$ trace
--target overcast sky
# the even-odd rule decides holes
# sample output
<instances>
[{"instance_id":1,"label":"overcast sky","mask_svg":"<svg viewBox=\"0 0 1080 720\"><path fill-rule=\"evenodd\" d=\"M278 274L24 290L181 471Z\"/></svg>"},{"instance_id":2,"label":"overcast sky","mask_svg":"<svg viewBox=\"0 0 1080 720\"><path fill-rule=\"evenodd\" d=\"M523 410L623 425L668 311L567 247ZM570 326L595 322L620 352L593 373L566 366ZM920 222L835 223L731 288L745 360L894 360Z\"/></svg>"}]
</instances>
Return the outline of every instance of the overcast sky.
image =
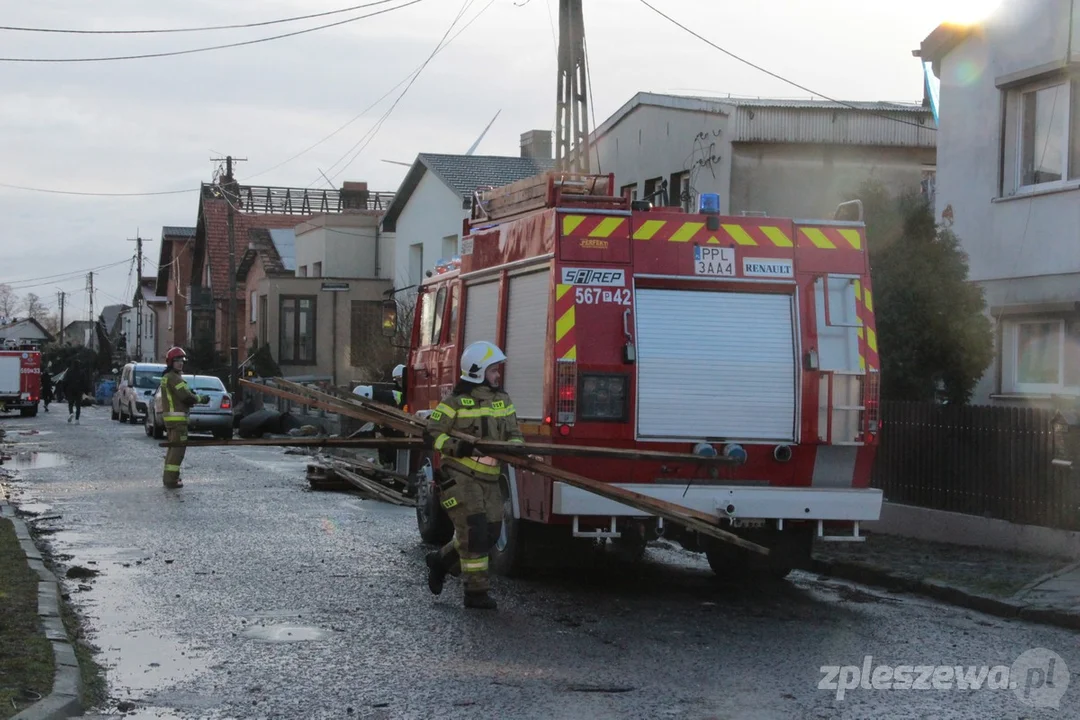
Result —
<instances>
[{"instance_id":1,"label":"overcast sky","mask_svg":"<svg viewBox=\"0 0 1080 720\"><path fill-rule=\"evenodd\" d=\"M517 155L521 131L553 127L555 109L557 0L493 0L436 0L425 0L410 7L314 33L249 46L168 58L88 63L0 63L0 183L86 192L148 192L192 188L212 178L211 156L226 154L247 158L237 169L241 182L276 165L330 134L405 78L428 57L464 4L469 8L454 32L482 11L478 19L431 62L365 150L342 173L343 159L397 97L400 89L334 137L295 160L250 180L254 184L307 187L337 162L333 181L366 180L373 190L395 190L407 169L381 160L412 161L418 152L465 153L497 111L502 113L476 152ZM723 2L716 0L650 0L654 4L718 44L822 94L849 100L921 101L921 65L910 53L938 23L983 3L972 0L910 0L905 3L858 0ZM118 198L55 195L0 188L0 283L78 272L75 278L15 283L18 293L36 292L55 307L57 288L68 291L67 320L86 317L85 269L120 262L97 275L96 307L131 299L129 264L137 231L147 239L145 275L154 273L162 225L195 225L198 194ZM807 94L727 57L659 18L637 0L583 0L596 118L600 123L639 90L683 94L803 97ZM173 28L262 21L356 5L364 0L36 0L31 3L6 1L0 14L3 25L87 29ZM139 54L200 47L265 37L371 12L380 8L254 29L160 35L69 35L0 31L0 56L41 58Z\"/></svg>"}]
</instances>

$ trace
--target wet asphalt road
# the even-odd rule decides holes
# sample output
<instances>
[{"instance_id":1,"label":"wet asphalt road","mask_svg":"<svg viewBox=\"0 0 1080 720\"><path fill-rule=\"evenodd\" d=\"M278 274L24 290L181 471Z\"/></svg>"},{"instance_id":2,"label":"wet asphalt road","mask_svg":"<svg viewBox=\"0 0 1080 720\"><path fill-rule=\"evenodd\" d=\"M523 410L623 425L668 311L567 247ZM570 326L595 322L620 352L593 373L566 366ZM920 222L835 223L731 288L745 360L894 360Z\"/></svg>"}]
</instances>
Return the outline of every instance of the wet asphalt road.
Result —
<instances>
[{"instance_id":1,"label":"wet asphalt road","mask_svg":"<svg viewBox=\"0 0 1080 720\"><path fill-rule=\"evenodd\" d=\"M1041 647L1056 651L1074 672L1080 672L1080 636L1069 631L1003 620L931 602L796 573L783 584L753 588L719 582L701 558L672 547L652 548L637 571L609 562L587 572L546 573L528 580L494 579L501 610L495 614L464 611L455 580L439 599L429 595L423 580L423 553L410 510L344 495L309 492L304 479L305 458L265 448L191 450L184 467L185 489L169 492L160 485L163 451L137 427L110 422L105 408L85 411L81 426L67 425L62 413L0 420L18 449L62 453L64 465L24 469L9 489L23 509L63 518L38 522L62 568L78 564L101 572L92 581L63 581L108 669L110 704L98 712L113 712L117 700L135 701L137 718L659 718L1080 717L1080 678L1073 678L1058 709L1030 707L1009 690L849 690L843 700L819 686L822 665L861 665L868 654L874 665L1010 665L1023 651Z\"/></svg>"}]
</instances>

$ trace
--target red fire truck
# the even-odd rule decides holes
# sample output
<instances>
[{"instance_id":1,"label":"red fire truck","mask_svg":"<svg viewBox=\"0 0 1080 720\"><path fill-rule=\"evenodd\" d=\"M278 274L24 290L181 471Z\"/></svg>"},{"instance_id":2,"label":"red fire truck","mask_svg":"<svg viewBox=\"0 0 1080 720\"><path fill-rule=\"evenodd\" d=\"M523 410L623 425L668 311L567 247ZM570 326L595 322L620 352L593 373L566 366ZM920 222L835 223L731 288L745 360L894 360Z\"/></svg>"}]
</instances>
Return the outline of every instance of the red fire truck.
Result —
<instances>
[{"instance_id":1,"label":"red fire truck","mask_svg":"<svg viewBox=\"0 0 1080 720\"><path fill-rule=\"evenodd\" d=\"M33 416L37 415L40 396L41 353L37 350L25 349L8 349L0 349L0 412L19 410L22 416Z\"/></svg>"},{"instance_id":2,"label":"red fire truck","mask_svg":"<svg viewBox=\"0 0 1080 720\"><path fill-rule=\"evenodd\" d=\"M813 540L860 541L859 522L878 520L883 494L868 486L878 435L878 358L868 257L863 222L719 216L716 196L703 196L704 212L694 214L582 190L582 177L548 174L541 206L498 219L483 218L483 196L465 226L460 259L439 265L419 287L406 379L408 407L424 417L458 380L460 350L478 340L491 340L506 351L504 382L529 441L726 455L740 462L717 469L691 464L555 457L558 467L717 516L740 535L773 548L765 570L781 576L807 559ZM504 532L491 558L499 571L510 572L520 565L530 544L546 542L552 537L610 539L640 553L649 539L664 535L705 553L718 574L756 562L746 554L620 504L536 474L510 468L502 481L506 504ZM425 541L442 542L451 530L438 504L433 459L419 453L410 458L418 483L418 524ZM613 176L584 176L588 187L615 188Z\"/></svg>"}]
</instances>

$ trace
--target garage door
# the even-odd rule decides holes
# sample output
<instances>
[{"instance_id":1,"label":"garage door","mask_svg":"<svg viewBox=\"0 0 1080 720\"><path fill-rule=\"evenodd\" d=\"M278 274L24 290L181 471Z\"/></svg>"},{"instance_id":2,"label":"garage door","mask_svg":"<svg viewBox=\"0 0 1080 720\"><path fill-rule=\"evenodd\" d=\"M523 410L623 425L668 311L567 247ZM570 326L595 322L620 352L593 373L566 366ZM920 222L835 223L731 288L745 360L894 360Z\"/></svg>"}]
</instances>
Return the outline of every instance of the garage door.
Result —
<instances>
[{"instance_id":1,"label":"garage door","mask_svg":"<svg viewBox=\"0 0 1080 720\"><path fill-rule=\"evenodd\" d=\"M550 271L546 267L544 271L511 277L509 281L509 304L507 321L505 387L513 401L519 418L540 420L543 416L544 353L547 333L548 304L550 293Z\"/></svg>"},{"instance_id":2,"label":"garage door","mask_svg":"<svg viewBox=\"0 0 1080 720\"><path fill-rule=\"evenodd\" d=\"M483 340L494 343L497 339L498 295L499 282L493 281L486 283L468 286L466 300L466 312L464 334L464 342L466 347L471 343Z\"/></svg>"},{"instance_id":3,"label":"garage door","mask_svg":"<svg viewBox=\"0 0 1080 720\"><path fill-rule=\"evenodd\" d=\"M794 437L796 400L795 385L796 371L791 297L786 295L641 289L636 292L638 363L637 413L638 435L644 438L725 439L792 441Z\"/></svg>"}]
</instances>

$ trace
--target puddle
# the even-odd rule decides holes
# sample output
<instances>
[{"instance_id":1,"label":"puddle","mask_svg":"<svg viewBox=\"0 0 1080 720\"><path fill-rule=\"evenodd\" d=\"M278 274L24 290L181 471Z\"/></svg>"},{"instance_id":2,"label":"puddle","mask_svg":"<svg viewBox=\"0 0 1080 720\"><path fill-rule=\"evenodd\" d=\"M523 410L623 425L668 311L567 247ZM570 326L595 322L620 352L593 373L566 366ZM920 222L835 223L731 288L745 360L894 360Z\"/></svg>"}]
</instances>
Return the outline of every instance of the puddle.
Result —
<instances>
[{"instance_id":1,"label":"puddle","mask_svg":"<svg viewBox=\"0 0 1080 720\"><path fill-rule=\"evenodd\" d=\"M241 633L242 636L259 642L276 643L303 642L323 640L330 636L330 632L316 627L290 624L281 624L272 626L252 627L248 628Z\"/></svg>"},{"instance_id":2,"label":"puddle","mask_svg":"<svg viewBox=\"0 0 1080 720\"><path fill-rule=\"evenodd\" d=\"M5 467L19 471L41 469L62 466L66 464L65 459L59 453L47 452L17 452L13 457L11 462L5 463Z\"/></svg>"}]
</instances>

